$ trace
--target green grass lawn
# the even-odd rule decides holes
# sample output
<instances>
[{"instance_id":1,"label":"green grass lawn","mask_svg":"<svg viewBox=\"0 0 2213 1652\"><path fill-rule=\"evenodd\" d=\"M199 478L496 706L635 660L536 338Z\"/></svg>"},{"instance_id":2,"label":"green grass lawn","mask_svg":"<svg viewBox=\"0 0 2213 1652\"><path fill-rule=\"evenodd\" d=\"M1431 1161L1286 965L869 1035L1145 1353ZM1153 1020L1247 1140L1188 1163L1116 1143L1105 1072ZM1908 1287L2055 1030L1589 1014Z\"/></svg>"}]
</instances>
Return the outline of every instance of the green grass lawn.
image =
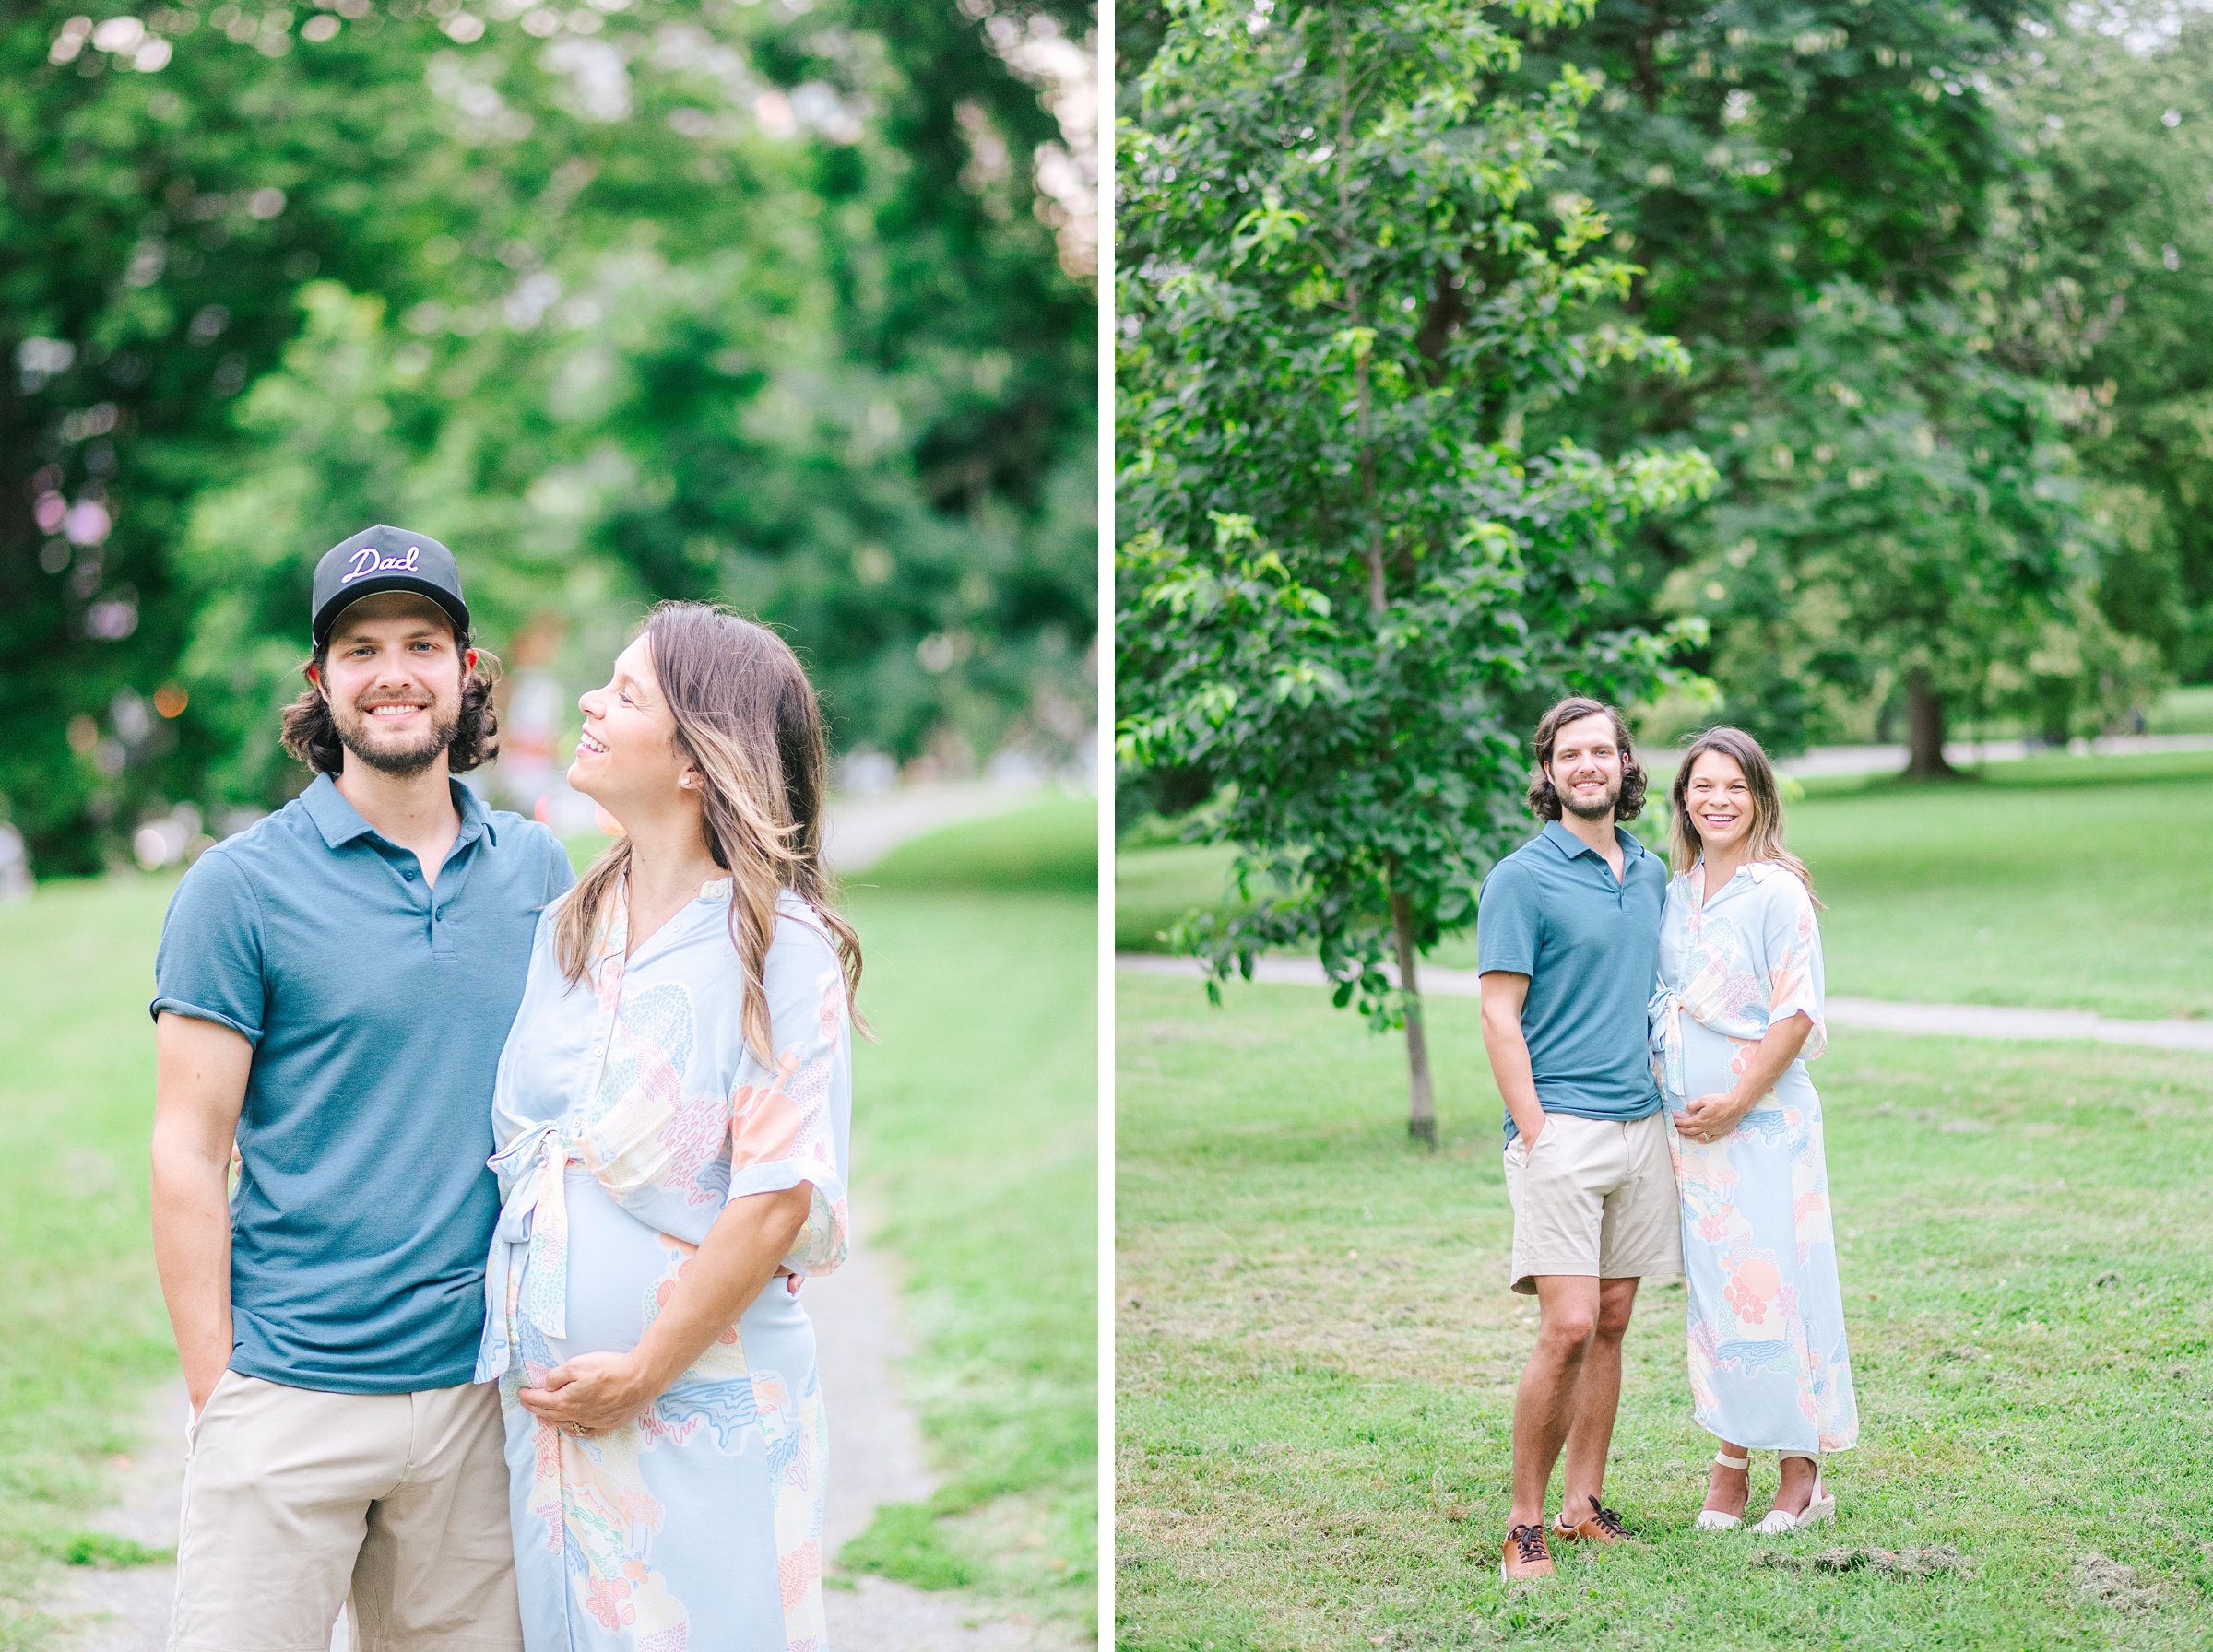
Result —
<instances>
[{"instance_id":1,"label":"green grass lawn","mask_svg":"<svg viewBox=\"0 0 2213 1652\"><path fill-rule=\"evenodd\" d=\"M45 1565L65 1559L73 1528L98 1493L102 1458L136 1449L139 1394L176 1368L155 1276L147 1230L148 1133L151 1114L152 1029L145 1009L151 993L152 949L170 883L147 880L49 886L30 902L0 909L0 954L10 987L0 1018L0 1100L13 1150L0 1160L0 1276L6 1278L5 1335L0 1335L0 1647L11 1652L41 1639L44 1626L24 1609Z\"/></svg>"},{"instance_id":2,"label":"green grass lawn","mask_svg":"<svg viewBox=\"0 0 2213 1652\"><path fill-rule=\"evenodd\" d=\"M1095 1593L1095 900L1072 844L1071 809L1095 820L1095 804L1069 800L914 844L854 891L850 905L868 959L860 1003L882 1042L858 1046L855 1107L856 1199L868 1201L869 1233L901 1254L918 1349L907 1384L948 1481L933 1507L895 1512L856 1542L852 1560L931 1585L965 1583L1037 1615L1090 1622ZM133 1448L142 1394L175 1369L148 1245L146 1188L152 1090L151 962L172 878L48 884L28 903L0 909L0 953L11 987L0 1021L0 1097L14 1150L0 1163L0 1270L9 1281L0 1348L0 1652L36 1645L46 1627L26 1610L42 1575L70 1555L74 1533L98 1494L102 1458ZM979 857L998 871L958 873Z\"/></svg>"},{"instance_id":3,"label":"green grass lawn","mask_svg":"<svg viewBox=\"0 0 2213 1652\"><path fill-rule=\"evenodd\" d=\"M856 1133L861 1197L880 1199L882 1217L870 1231L905 1261L909 1321L920 1348L906 1384L947 1479L929 1509L893 1508L848 1548L846 1560L928 1585L969 1578L1056 1617L1089 1626L1096 1615L1097 1433L1096 801L1071 798L917 839L851 881L850 909L868 955L859 1003L882 1042L857 1058Z\"/></svg>"},{"instance_id":4,"label":"green grass lawn","mask_svg":"<svg viewBox=\"0 0 2213 1652\"><path fill-rule=\"evenodd\" d=\"M1089 796L1060 794L1018 810L941 830L901 844L882 860L845 879L852 890L1042 891L1076 895L1096 906L1100 801Z\"/></svg>"},{"instance_id":5,"label":"green grass lawn","mask_svg":"<svg viewBox=\"0 0 2213 1652\"><path fill-rule=\"evenodd\" d=\"M1274 1652L1522 1645L1680 1648L2198 1646L2213 1644L2213 1465L2206 1451L2213 1321L2213 1067L2191 1056L1901 1038L1840 1029L1813 1071L1823 1091L1864 1445L1832 1463L1840 1521L1793 1540L1692 1531L1712 1442L1690 1422L1680 1287L1648 1291L1633 1327L1609 1495L1647 1539L1638 1551L1566 1554L1556 1585L1507 1589L1497 1574L1508 1495L1512 1386L1532 1341L1533 1312L1504 1286L1511 1226L1498 1161L1500 1136L1473 1003L1441 999L1429 1008L1444 1146L1433 1156L1406 1148L1403 1051L1306 988L1232 985L1219 1012L1187 983L1124 974L1118 983L1118 1646L1125 1652ZM1761 1552L1938 1545L1963 1552L1972 1576L1794 1572L1756 1565ZM2077 1581L2094 1556L2135 1569L2116 1606ZM1758 1459L1755 1498L1772 1491L1772 1458Z\"/></svg>"},{"instance_id":6,"label":"green grass lawn","mask_svg":"<svg viewBox=\"0 0 2213 1652\"><path fill-rule=\"evenodd\" d=\"M2172 690L2148 714L2147 720L2148 732L2157 735L2184 735L2213 734L2213 685L2195 685Z\"/></svg>"},{"instance_id":7,"label":"green grass lawn","mask_svg":"<svg viewBox=\"0 0 2213 1652\"><path fill-rule=\"evenodd\" d=\"M1234 906L1227 881L1234 851L1225 844L1175 844L1156 847L1118 849L1115 857L1115 920L1117 950L1153 951L1164 950L1160 935L1194 908L1227 914Z\"/></svg>"},{"instance_id":8,"label":"green grass lawn","mask_svg":"<svg viewBox=\"0 0 2213 1652\"><path fill-rule=\"evenodd\" d=\"M1931 788L1881 785L1811 796L1790 811L1790 840L1809 862L1828 911L1821 916L1830 992L1899 999L2079 1008L2128 1018L2213 1014L2213 752L2143 760L2037 760L1988 767L1982 781Z\"/></svg>"},{"instance_id":9,"label":"green grass lawn","mask_svg":"<svg viewBox=\"0 0 2213 1652\"><path fill-rule=\"evenodd\" d=\"M1828 911L1821 916L1829 992L1900 1000L2041 1006L2145 1018L2213 1015L2213 752L2136 759L2037 759L1986 767L1977 780L1911 787L1886 780L1815 783L1788 813L1789 842L1811 865ZM1117 856L1117 946L1154 950L1154 935L1192 905L1220 905L1227 850L1180 846ZM1474 936L1449 938L1432 959L1446 967L1474 967Z\"/></svg>"}]
</instances>

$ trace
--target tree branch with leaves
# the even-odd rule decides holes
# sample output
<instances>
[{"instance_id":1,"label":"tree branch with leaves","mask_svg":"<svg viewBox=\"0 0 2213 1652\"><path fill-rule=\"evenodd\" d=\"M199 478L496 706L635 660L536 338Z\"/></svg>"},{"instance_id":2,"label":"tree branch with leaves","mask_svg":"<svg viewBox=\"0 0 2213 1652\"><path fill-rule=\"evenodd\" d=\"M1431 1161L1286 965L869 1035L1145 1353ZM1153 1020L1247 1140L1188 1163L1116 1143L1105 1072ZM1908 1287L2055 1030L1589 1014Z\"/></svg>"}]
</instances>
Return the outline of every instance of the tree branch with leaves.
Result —
<instances>
[{"instance_id":1,"label":"tree branch with leaves","mask_svg":"<svg viewBox=\"0 0 2213 1652\"><path fill-rule=\"evenodd\" d=\"M1607 456L1568 440L1526 453L1522 421L1612 365L1682 373L1681 347L1619 318L1635 266L1596 253L1608 221L1577 195L1542 192L1578 141L1576 114L1595 88L1570 65L1534 93L1513 89L1520 48L1495 8L1420 0L1271 10L1190 0L1178 6L1121 133L1120 362L1119 758L1129 772L1195 774L1220 800L1189 831L1238 847L1236 878L1253 903L1228 923L1189 919L1171 940L1209 963L1211 989L1273 948L1316 948L1344 1004L1408 1033L1411 1132L1433 1144L1436 1116L1417 990L1420 953L1472 921L1481 876L1525 833L1523 729L1562 691L1634 698L1659 685L1686 634L1599 629L1612 548L1625 524L1702 496L1714 472L1697 449L1655 446ZM1577 14L1553 0L1527 0L1509 15L1558 24Z\"/></svg>"}]
</instances>

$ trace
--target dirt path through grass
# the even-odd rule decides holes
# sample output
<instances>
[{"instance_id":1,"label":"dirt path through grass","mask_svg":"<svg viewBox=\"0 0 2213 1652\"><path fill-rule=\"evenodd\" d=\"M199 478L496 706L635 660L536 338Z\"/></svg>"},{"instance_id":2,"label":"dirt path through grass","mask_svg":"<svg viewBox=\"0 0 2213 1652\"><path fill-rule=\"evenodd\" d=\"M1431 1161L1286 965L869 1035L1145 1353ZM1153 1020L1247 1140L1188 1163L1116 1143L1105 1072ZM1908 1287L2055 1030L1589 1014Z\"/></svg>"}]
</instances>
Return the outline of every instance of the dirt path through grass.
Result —
<instances>
[{"instance_id":1,"label":"dirt path through grass","mask_svg":"<svg viewBox=\"0 0 2213 1652\"><path fill-rule=\"evenodd\" d=\"M859 1241L838 1274L809 1285L805 1302L815 1328L836 1464L830 1484L824 1548L832 1555L867 1528L882 1504L926 1501L937 1488L917 1418L900 1387L897 1366L913 1352L902 1309L896 1261L888 1254ZM841 1577L825 1591L825 1610L833 1646L884 1652L1052 1652L1083 1644L1063 1631L983 1615L964 1594L928 1591L896 1580L866 1575ZM105 1481L112 1501L89 1513L82 1526L156 1550L173 1546L183 1485L184 1394L181 1380L161 1384L140 1418L138 1449L110 1460ZM71 1567L45 1610L65 1627L58 1645L71 1652L161 1652L166 1646L175 1568L160 1564L123 1568ZM333 1652L349 1645L341 1625Z\"/></svg>"},{"instance_id":2,"label":"dirt path through grass","mask_svg":"<svg viewBox=\"0 0 2213 1652\"><path fill-rule=\"evenodd\" d=\"M979 873L951 835L912 845L925 863L901 881L892 865L862 876L852 906L870 954L861 1001L884 1040L857 1050L856 1198L864 1242L904 1268L851 1314L882 1375L850 1399L833 1458L871 1477L843 1557L853 1588L838 1592L843 1646L949 1652L954 1647L1088 1644L1095 1600L1095 805L1067 798L1044 808L977 822ZM16 1150L0 1162L0 1268L11 1285L0 1322L0 1652L53 1646L52 1620L25 1609L86 1571L54 1564L76 1552L133 1558L87 1523L126 1479L153 1521L129 1528L156 1552L173 1540L174 1467L158 1461L176 1422L141 1410L174 1380L174 1356L152 1270L145 1206L152 1040L145 1016L152 955L170 879L53 886L0 914L0 961L14 966L0 1030L0 1108ZM897 1390L926 1441L929 1475L881 1473L898 1453L861 1427L871 1386ZM135 1566L99 1576L109 1599L158 1618L165 1584L153 1567ZM963 1641L969 1619L987 1615L1006 1626ZM823 1280L820 1311L835 1317L834 1280ZM890 1329L902 1316L913 1337L908 1353Z\"/></svg>"}]
</instances>

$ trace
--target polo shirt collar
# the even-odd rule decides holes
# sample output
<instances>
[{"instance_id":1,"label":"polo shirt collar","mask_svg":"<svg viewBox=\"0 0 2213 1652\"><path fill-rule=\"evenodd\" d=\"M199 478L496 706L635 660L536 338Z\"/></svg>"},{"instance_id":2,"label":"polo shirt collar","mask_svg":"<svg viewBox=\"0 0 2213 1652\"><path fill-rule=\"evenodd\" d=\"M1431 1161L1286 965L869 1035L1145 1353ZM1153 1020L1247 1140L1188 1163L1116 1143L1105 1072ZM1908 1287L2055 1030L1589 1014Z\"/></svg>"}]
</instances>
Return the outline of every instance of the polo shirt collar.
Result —
<instances>
[{"instance_id":1,"label":"polo shirt collar","mask_svg":"<svg viewBox=\"0 0 2213 1652\"><path fill-rule=\"evenodd\" d=\"M319 773L300 797L303 808L321 832L329 847L337 849L374 830L341 795L329 773Z\"/></svg>"},{"instance_id":2,"label":"polo shirt collar","mask_svg":"<svg viewBox=\"0 0 2213 1652\"><path fill-rule=\"evenodd\" d=\"M1572 859L1581 856L1596 856L1598 853L1558 820L1546 822L1540 835L1566 858ZM1617 840L1628 858L1641 856L1650 853L1640 842L1616 823L1615 828Z\"/></svg>"},{"instance_id":3,"label":"polo shirt collar","mask_svg":"<svg viewBox=\"0 0 2213 1652\"><path fill-rule=\"evenodd\" d=\"M336 849L373 832L374 829L337 788L331 775L320 773L299 799L330 848ZM480 835L498 844L491 810L471 789L456 779L448 779L452 796L462 826L455 845L456 850Z\"/></svg>"},{"instance_id":4,"label":"polo shirt collar","mask_svg":"<svg viewBox=\"0 0 2213 1652\"><path fill-rule=\"evenodd\" d=\"M497 846L496 830L491 811L473 789L457 779L449 778L449 785L461 822L461 830L455 847L458 848L480 835Z\"/></svg>"}]
</instances>

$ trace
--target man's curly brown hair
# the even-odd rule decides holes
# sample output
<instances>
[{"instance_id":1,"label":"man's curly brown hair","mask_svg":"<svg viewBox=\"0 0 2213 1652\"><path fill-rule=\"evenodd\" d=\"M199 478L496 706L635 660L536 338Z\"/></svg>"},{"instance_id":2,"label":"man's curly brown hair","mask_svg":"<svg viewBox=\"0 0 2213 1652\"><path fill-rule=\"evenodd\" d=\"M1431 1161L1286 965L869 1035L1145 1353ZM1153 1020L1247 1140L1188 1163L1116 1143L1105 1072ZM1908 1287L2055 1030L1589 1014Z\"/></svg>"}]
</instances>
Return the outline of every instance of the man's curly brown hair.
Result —
<instances>
[{"instance_id":1,"label":"man's curly brown hair","mask_svg":"<svg viewBox=\"0 0 2213 1652\"><path fill-rule=\"evenodd\" d=\"M492 693L500 670L499 659L488 651L479 650L478 664L463 686L455 734L447 749L449 773L467 773L498 757L498 726ZM282 713L281 739L287 753L320 773L337 776L343 772L344 750L327 700L310 677L308 685ZM302 664L302 675L324 672L328 644L317 647L310 659Z\"/></svg>"},{"instance_id":2,"label":"man's curly brown hair","mask_svg":"<svg viewBox=\"0 0 2213 1652\"><path fill-rule=\"evenodd\" d=\"M1535 761L1525 799L1532 812L1545 822L1560 820L1563 806L1547 773L1559 729L1568 724L1595 714L1609 717L1623 761L1623 781L1613 816L1617 824L1632 820L1641 812L1647 794L1647 775L1635 760L1627 721L1615 707L1589 697L1570 696L1553 706L1539 722L1533 740Z\"/></svg>"}]
</instances>

